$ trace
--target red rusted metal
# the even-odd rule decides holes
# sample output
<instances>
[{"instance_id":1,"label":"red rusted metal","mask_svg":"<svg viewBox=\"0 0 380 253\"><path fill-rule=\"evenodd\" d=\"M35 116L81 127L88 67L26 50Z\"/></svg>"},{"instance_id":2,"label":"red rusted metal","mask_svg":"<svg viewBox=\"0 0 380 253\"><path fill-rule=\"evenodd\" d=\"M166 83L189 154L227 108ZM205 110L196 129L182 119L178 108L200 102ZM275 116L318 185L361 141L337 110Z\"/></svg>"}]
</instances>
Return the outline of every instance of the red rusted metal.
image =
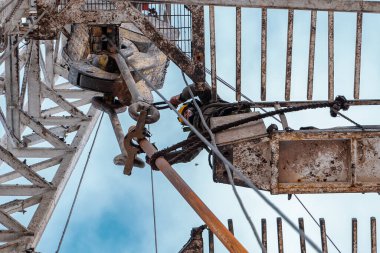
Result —
<instances>
[{"instance_id":1,"label":"red rusted metal","mask_svg":"<svg viewBox=\"0 0 380 253\"><path fill-rule=\"evenodd\" d=\"M171 166L163 157L156 158L155 164L173 185L177 190L185 199L194 210L202 219L207 225L210 229L219 239L227 249L231 252L248 252L244 247L232 234L219 220L212 212L192 190L180 176L176 172ZM157 151L155 147L146 139L139 140L139 145L149 158Z\"/></svg>"}]
</instances>

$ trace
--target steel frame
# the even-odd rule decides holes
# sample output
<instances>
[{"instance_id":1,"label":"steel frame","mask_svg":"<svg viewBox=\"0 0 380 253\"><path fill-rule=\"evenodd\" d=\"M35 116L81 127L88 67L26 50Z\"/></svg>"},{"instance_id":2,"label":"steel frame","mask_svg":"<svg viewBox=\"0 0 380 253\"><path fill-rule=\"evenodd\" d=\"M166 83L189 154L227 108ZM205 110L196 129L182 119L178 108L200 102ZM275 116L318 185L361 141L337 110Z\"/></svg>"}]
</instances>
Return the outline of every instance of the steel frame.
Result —
<instances>
[{"instance_id":1,"label":"steel frame","mask_svg":"<svg viewBox=\"0 0 380 253\"><path fill-rule=\"evenodd\" d=\"M43 63L40 52L43 48L40 41L32 40L29 45L32 50L21 50L17 49L5 61L6 117L0 110L1 122L8 138L4 138L0 146L0 159L9 166L10 170L0 173L0 196L7 197L5 202L0 202L0 224L5 228L0 231L0 252L24 252L28 249L34 249L41 237L43 232L73 170L90 136L99 116L100 112L90 105L91 98L98 93L78 89L68 84L57 84L58 75L54 68L61 60L59 56L54 58L54 52L59 49L59 43L52 41L44 41L45 55L45 63ZM20 96L19 85L20 74L21 70L27 72L27 92L24 104L19 105ZM33 206L37 206L31 220L26 223L11 217L13 213L28 210ZM53 170L58 167L55 174L51 180L44 179L39 173L44 170ZM30 61L29 68L24 67L25 63L20 64L20 57L21 51L25 54L30 54ZM9 37L8 50L12 44L17 39L16 35ZM76 136L65 143L65 136L70 133ZM25 179L31 183L20 184ZM77 99L73 103L67 99ZM42 68L43 77L39 76ZM33 132L25 130L29 127ZM30 165L28 160L34 160ZM44 100L48 106L44 106Z\"/></svg>"}]
</instances>

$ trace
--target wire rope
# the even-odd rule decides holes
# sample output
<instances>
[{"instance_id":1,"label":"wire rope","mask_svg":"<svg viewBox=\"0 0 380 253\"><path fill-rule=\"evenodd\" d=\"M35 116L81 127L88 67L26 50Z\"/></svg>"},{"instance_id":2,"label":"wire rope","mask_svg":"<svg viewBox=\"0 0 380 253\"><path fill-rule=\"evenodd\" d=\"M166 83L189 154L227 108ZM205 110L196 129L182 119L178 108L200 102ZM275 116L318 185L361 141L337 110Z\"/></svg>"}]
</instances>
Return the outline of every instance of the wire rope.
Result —
<instances>
[{"instance_id":1,"label":"wire rope","mask_svg":"<svg viewBox=\"0 0 380 253\"><path fill-rule=\"evenodd\" d=\"M320 224L318 222L308 209L304 204L298 197L295 193L294 195L295 197L302 206L313 220L318 227L320 228ZM332 240L329 236L329 235L326 234L326 236L328 239L336 249L337 251L341 253L341 252L337 246Z\"/></svg>"},{"instance_id":2,"label":"wire rope","mask_svg":"<svg viewBox=\"0 0 380 253\"><path fill-rule=\"evenodd\" d=\"M152 166L150 171L151 187L152 202L153 220L154 235L155 249L155 253L158 253L158 243L157 234L156 217L155 200L154 182L153 174L153 170ZM150 133L150 125L148 125L148 130ZM149 140L150 142L150 138L149 136Z\"/></svg>"},{"instance_id":3,"label":"wire rope","mask_svg":"<svg viewBox=\"0 0 380 253\"><path fill-rule=\"evenodd\" d=\"M228 179L230 184L231 184L234 194L241 208L243 213L251 228L254 234L255 238L262 249L263 253L266 253L266 250L264 246L263 246L256 228L250 217L246 208L237 190L233 179L232 174L227 164L224 164L225 167L228 175ZM215 149L219 150L216 144L214 135L204 119L204 115L199 106L198 103L193 103L197 110L202 123L204 127L210 136L212 143ZM185 83L188 89L193 101L195 101L195 97L192 91L189 87L189 85L186 79L184 72L182 72L182 76Z\"/></svg>"},{"instance_id":4,"label":"wire rope","mask_svg":"<svg viewBox=\"0 0 380 253\"><path fill-rule=\"evenodd\" d=\"M142 78L148 86L151 89L172 109L194 133L202 142L209 146L212 151L222 160L222 162L227 164L230 169L240 178L255 192L257 193L262 200L266 203L279 215L285 219L285 220L295 231L300 232L299 228L294 224L286 214L282 211L270 200L239 170L227 160L219 150L215 149L211 143L191 124L189 123L187 119L182 116L176 109L156 87L132 64L130 62L127 57L123 55L117 47L113 45L118 53L121 55L126 62L140 78ZM314 249L318 252L322 252L318 247L316 243L309 238L309 237L305 235L305 238Z\"/></svg>"},{"instance_id":5,"label":"wire rope","mask_svg":"<svg viewBox=\"0 0 380 253\"><path fill-rule=\"evenodd\" d=\"M83 180L90 159L93 149L95 142L97 138L100 127L103 119L104 113L104 111L102 114L97 128L87 157L84 168L82 172L81 177L78 184L74 198L63 230L59 243L57 248L56 253L59 253L65 235L73 212L74 207L76 203L77 199Z\"/></svg>"}]
</instances>

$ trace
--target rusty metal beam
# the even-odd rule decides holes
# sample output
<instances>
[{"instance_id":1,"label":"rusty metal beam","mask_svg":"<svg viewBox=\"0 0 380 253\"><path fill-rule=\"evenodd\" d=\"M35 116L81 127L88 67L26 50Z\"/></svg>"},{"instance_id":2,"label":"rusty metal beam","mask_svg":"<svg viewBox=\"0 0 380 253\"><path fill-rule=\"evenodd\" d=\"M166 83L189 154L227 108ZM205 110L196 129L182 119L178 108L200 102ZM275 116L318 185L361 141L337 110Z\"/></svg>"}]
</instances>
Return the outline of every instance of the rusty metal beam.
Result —
<instances>
[{"instance_id":1,"label":"rusty metal beam","mask_svg":"<svg viewBox=\"0 0 380 253\"><path fill-rule=\"evenodd\" d=\"M192 190L180 176L176 172L167 161L162 157L156 158L155 164L160 170L168 179L194 210L202 219L206 223L209 228L219 239L227 249L231 252L248 252L244 247L221 222L212 212ZM139 145L149 158L151 158L153 154L157 152L156 148L146 139L141 139L143 140L139 140Z\"/></svg>"},{"instance_id":2,"label":"rusty metal beam","mask_svg":"<svg viewBox=\"0 0 380 253\"><path fill-rule=\"evenodd\" d=\"M309 50L308 71L308 75L307 94L307 98L308 100L312 100L313 94L313 89L314 71L315 51L315 44L316 32L317 12L315 11L311 11L311 18L310 33Z\"/></svg>"},{"instance_id":3,"label":"rusty metal beam","mask_svg":"<svg viewBox=\"0 0 380 253\"><path fill-rule=\"evenodd\" d=\"M279 216L277 219L277 231L278 247L278 251L279 253L283 253L284 252L283 239L282 222L282 220Z\"/></svg>"},{"instance_id":4,"label":"rusty metal beam","mask_svg":"<svg viewBox=\"0 0 380 253\"><path fill-rule=\"evenodd\" d=\"M241 8L237 6L236 11L236 101L241 101L241 45L242 41L241 36L242 36L241 31Z\"/></svg>"},{"instance_id":5,"label":"rusty metal beam","mask_svg":"<svg viewBox=\"0 0 380 253\"><path fill-rule=\"evenodd\" d=\"M262 249L262 253L266 253L267 251L267 224L266 219L261 219L262 236L262 244L263 248Z\"/></svg>"},{"instance_id":6,"label":"rusty metal beam","mask_svg":"<svg viewBox=\"0 0 380 253\"><path fill-rule=\"evenodd\" d=\"M286 63L286 67L285 88L285 100L288 101L290 100L291 86L292 63L293 42L293 32L294 10L290 9L288 12L288 21L287 42L287 46Z\"/></svg>"},{"instance_id":7,"label":"rusty metal beam","mask_svg":"<svg viewBox=\"0 0 380 253\"><path fill-rule=\"evenodd\" d=\"M354 218L352 220L352 253L356 253L358 252L357 250L358 246L357 241L357 220L358 219Z\"/></svg>"},{"instance_id":8,"label":"rusty metal beam","mask_svg":"<svg viewBox=\"0 0 380 253\"><path fill-rule=\"evenodd\" d=\"M301 253L306 253L306 248L305 237L304 222L303 218L300 218L298 219L299 223L300 239L300 245Z\"/></svg>"},{"instance_id":9,"label":"rusty metal beam","mask_svg":"<svg viewBox=\"0 0 380 253\"><path fill-rule=\"evenodd\" d=\"M268 9L264 8L262 9L261 28L261 78L261 100L264 101L266 100L266 85L267 65L267 10Z\"/></svg>"},{"instance_id":10,"label":"rusty metal beam","mask_svg":"<svg viewBox=\"0 0 380 253\"><path fill-rule=\"evenodd\" d=\"M331 100L330 101L334 99L334 12L329 10L328 15L328 100Z\"/></svg>"},{"instance_id":11,"label":"rusty metal beam","mask_svg":"<svg viewBox=\"0 0 380 253\"><path fill-rule=\"evenodd\" d=\"M360 89L360 83L361 63L361 57L362 37L362 27L363 15L362 11L357 13L356 41L355 56L355 60L354 89L354 99L359 99Z\"/></svg>"},{"instance_id":12,"label":"rusty metal beam","mask_svg":"<svg viewBox=\"0 0 380 253\"><path fill-rule=\"evenodd\" d=\"M371 235L371 253L377 253L377 242L376 225L376 219L375 217L371 217L370 221Z\"/></svg>"},{"instance_id":13,"label":"rusty metal beam","mask_svg":"<svg viewBox=\"0 0 380 253\"><path fill-rule=\"evenodd\" d=\"M217 100L217 89L216 68L216 53L215 24L215 10L214 6L210 6L209 9L209 13L210 33L210 44L211 64L211 83L212 89L211 87L212 95L212 100L215 101Z\"/></svg>"},{"instance_id":14,"label":"rusty metal beam","mask_svg":"<svg viewBox=\"0 0 380 253\"><path fill-rule=\"evenodd\" d=\"M321 236L322 252L324 253L328 253L326 232L326 227L325 220L322 218L320 218L320 228Z\"/></svg>"},{"instance_id":15,"label":"rusty metal beam","mask_svg":"<svg viewBox=\"0 0 380 253\"><path fill-rule=\"evenodd\" d=\"M370 1L355 1L337 0L333 1L323 0L312 0L308 1L300 0L285 1L281 0L274 0L270 1L262 0L142 0L138 2L157 3L174 3L183 4L206 5L243 7L260 8L290 9L301 10L315 10L328 11L351 12L357 12L361 11L363 12L380 13L380 2L378 1L374 2Z\"/></svg>"}]
</instances>

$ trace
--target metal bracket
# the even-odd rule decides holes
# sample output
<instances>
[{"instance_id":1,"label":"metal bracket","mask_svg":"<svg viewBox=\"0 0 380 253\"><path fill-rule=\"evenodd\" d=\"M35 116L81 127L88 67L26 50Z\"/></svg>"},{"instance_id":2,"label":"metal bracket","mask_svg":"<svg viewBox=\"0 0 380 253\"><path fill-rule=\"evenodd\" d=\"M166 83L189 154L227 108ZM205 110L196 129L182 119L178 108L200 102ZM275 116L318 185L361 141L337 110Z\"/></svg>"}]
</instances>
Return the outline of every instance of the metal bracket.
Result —
<instances>
[{"instance_id":1,"label":"metal bracket","mask_svg":"<svg viewBox=\"0 0 380 253\"><path fill-rule=\"evenodd\" d=\"M124 174L127 175L131 175L131 173L134 163L135 157L136 159L137 154L141 153L142 151L139 145L133 143L133 140L140 140L146 137L145 124L148 111L144 110L140 112L140 115L136 126L132 126L129 130L127 135L125 136L124 141L124 146L127 153L127 158L124 169Z\"/></svg>"}]
</instances>

